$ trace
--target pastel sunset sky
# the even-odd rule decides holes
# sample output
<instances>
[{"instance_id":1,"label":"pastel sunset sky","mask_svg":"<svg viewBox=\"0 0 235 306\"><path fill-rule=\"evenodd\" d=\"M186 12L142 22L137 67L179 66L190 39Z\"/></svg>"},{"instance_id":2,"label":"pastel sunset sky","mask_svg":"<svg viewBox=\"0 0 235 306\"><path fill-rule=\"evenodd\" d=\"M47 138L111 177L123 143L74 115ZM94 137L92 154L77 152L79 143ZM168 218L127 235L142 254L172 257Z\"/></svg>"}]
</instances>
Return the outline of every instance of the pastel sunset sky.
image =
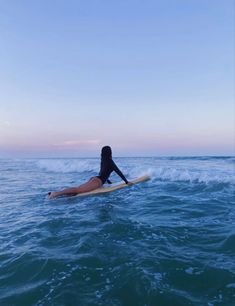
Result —
<instances>
[{"instance_id":1,"label":"pastel sunset sky","mask_svg":"<svg viewBox=\"0 0 235 306\"><path fill-rule=\"evenodd\" d=\"M102 146L107 144L112 146L116 156L201 155L234 155L234 27L234 0L206 0L151 0L147 1L133 0L49 0L34 1L28 0L0 0L0 157L57 157L96 156Z\"/></svg>"}]
</instances>

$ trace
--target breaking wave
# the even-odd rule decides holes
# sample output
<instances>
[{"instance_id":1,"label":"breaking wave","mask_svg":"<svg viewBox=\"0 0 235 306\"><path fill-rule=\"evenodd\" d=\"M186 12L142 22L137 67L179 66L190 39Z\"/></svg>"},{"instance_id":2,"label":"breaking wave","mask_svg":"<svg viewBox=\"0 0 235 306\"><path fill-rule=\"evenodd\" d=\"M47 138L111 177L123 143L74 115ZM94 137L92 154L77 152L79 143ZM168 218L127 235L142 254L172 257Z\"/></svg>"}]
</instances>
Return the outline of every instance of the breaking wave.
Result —
<instances>
[{"instance_id":1,"label":"breaking wave","mask_svg":"<svg viewBox=\"0 0 235 306\"><path fill-rule=\"evenodd\" d=\"M209 164L201 165L203 161L196 158L190 160L188 164L183 166L180 164L171 159L159 159L155 160L151 159L150 160L146 159L147 163L136 159L133 161L124 158L122 159L117 159L117 164L125 175L130 179L138 177L147 174L154 180L176 182L205 183L205 184L212 183L216 183L235 184L235 175L234 166L228 163L225 167L213 167ZM92 176L98 174L100 163L99 159L43 159L36 161L36 166L43 171L59 173L70 173L77 172L81 174L88 172L92 172Z\"/></svg>"}]
</instances>

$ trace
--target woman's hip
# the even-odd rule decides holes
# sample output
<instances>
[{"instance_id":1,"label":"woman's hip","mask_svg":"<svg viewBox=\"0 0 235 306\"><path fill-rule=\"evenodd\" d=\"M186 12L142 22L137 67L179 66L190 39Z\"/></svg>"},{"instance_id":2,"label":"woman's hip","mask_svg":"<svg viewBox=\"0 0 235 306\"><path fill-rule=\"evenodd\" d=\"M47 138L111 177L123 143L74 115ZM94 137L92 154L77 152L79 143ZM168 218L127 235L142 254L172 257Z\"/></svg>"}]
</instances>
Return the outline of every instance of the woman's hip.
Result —
<instances>
[{"instance_id":1,"label":"woman's hip","mask_svg":"<svg viewBox=\"0 0 235 306\"><path fill-rule=\"evenodd\" d=\"M103 185L102 180L97 176L93 176L95 177L91 177L89 181L90 182L96 183L100 186L102 186Z\"/></svg>"}]
</instances>

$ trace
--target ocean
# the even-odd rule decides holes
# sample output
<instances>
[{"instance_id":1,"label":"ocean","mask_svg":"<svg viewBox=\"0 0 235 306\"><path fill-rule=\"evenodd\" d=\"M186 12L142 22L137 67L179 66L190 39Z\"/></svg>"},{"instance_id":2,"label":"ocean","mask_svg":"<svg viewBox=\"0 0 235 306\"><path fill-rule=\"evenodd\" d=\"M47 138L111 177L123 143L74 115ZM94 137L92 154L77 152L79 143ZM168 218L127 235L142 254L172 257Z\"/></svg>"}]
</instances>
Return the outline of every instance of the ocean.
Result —
<instances>
[{"instance_id":1,"label":"ocean","mask_svg":"<svg viewBox=\"0 0 235 306\"><path fill-rule=\"evenodd\" d=\"M235 158L231 157L143 157L141 158L113 158L128 179L134 178L147 174L152 177L149 181L110 193L95 196L47 199L47 192L81 184L89 178L98 174L100 159L0 159L0 306L18 305L93 306L182 306L191 305L224 306L235 305ZM121 180L116 174L112 174L111 179L114 183Z\"/></svg>"}]
</instances>

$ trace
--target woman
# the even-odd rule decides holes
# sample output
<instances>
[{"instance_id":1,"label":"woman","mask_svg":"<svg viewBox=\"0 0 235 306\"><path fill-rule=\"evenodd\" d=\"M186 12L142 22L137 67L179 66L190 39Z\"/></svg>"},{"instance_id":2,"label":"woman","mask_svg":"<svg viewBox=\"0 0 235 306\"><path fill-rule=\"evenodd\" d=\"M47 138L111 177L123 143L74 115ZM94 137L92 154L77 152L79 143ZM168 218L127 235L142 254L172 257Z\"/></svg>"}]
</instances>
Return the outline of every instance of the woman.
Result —
<instances>
[{"instance_id":1,"label":"woman","mask_svg":"<svg viewBox=\"0 0 235 306\"><path fill-rule=\"evenodd\" d=\"M100 172L98 176L93 177L87 182L77 187L65 189L61 191L55 192L50 192L48 193L49 199L64 195L71 196L81 193L92 191L100 187L107 181L110 185L111 183L108 179L111 173L114 171L124 180L126 184L130 184L123 174L116 165L112 159L112 152L111 147L107 146L106 146L102 148L101 153L101 163Z\"/></svg>"}]
</instances>

